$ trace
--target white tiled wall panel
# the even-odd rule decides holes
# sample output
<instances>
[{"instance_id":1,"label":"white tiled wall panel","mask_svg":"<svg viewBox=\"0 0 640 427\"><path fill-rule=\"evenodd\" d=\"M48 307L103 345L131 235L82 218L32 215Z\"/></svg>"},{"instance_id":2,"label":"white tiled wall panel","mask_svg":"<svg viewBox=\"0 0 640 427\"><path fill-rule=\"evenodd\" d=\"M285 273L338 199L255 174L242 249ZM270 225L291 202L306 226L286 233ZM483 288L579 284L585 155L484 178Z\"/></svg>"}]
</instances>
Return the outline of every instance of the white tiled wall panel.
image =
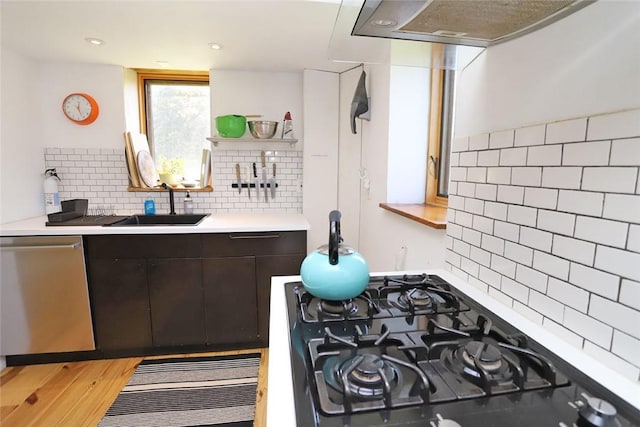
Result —
<instances>
[{"instance_id":1,"label":"white tiled wall panel","mask_svg":"<svg viewBox=\"0 0 640 427\"><path fill-rule=\"evenodd\" d=\"M602 360L620 372L637 378L640 367L640 225L640 110L633 110L462 137L456 151L464 162L455 169L455 195L450 199L448 235L453 241L447 259L449 269L495 298L587 353Z\"/></svg>"},{"instance_id":2,"label":"white tiled wall panel","mask_svg":"<svg viewBox=\"0 0 640 427\"><path fill-rule=\"evenodd\" d=\"M89 200L89 210L103 207L110 212L121 214L142 213L144 200L150 197L156 202L156 213L169 212L169 200L167 192L130 192L126 190L129 185L124 150L111 149L59 148L45 148L44 153L46 168L55 167L62 180L59 185L60 196L62 200L78 198L85 198ZM259 202L254 191L250 201L245 188L240 194L231 185L236 182L234 167L236 163L246 166L253 162L260 163L260 151L250 150L213 150L213 192L191 192L195 212L213 213L220 212L261 212L302 213L302 191L298 186L302 181L302 151L267 151L268 164L277 163L276 179L278 186L276 198L266 203L261 198ZM175 192L176 213L182 213L182 200L185 193Z\"/></svg>"}]
</instances>

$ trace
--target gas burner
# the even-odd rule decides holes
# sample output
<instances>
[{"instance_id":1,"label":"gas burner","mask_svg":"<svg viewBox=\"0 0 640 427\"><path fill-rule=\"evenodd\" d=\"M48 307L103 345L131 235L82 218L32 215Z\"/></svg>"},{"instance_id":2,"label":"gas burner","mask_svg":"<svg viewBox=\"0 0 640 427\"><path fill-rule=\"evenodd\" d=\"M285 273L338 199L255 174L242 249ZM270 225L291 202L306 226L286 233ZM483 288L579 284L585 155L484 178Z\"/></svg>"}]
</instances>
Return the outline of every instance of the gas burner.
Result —
<instances>
[{"instance_id":1,"label":"gas burner","mask_svg":"<svg viewBox=\"0 0 640 427\"><path fill-rule=\"evenodd\" d=\"M433 301L431 293L426 290L417 288L404 293L398 298L398 302L405 308L408 309L412 306L423 308L432 305Z\"/></svg>"},{"instance_id":2,"label":"gas burner","mask_svg":"<svg viewBox=\"0 0 640 427\"><path fill-rule=\"evenodd\" d=\"M462 348L458 350L465 366L465 372L477 377L481 377L477 369L482 369L490 373L494 373L498 371L502 365L502 355L500 349L492 344L476 341L470 341Z\"/></svg>"},{"instance_id":3,"label":"gas burner","mask_svg":"<svg viewBox=\"0 0 640 427\"><path fill-rule=\"evenodd\" d=\"M362 354L346 360L334 367L333 377L338 381L329 383L334 387L339 384L338 391L343 391L346 381L346 386L353 395L362 398L377 398L381 396L385 393L385 387L389 387L387 392L391 392L397 386L400 379L399 371L392 365L377 355L373 354Z\"/></svg>"},{"instance_id":4,"label":"gas burner","mask_svg":"<svg viewBox=\"0 0 640 427\"><path fill-rule=\"evenodd\" d=\"M338 301L322 300L318 303L316 308L318 312L328 316L348 316L357 312L359 307L355 304L353 298L348 300Z\"/></svg>"}]
</instances>

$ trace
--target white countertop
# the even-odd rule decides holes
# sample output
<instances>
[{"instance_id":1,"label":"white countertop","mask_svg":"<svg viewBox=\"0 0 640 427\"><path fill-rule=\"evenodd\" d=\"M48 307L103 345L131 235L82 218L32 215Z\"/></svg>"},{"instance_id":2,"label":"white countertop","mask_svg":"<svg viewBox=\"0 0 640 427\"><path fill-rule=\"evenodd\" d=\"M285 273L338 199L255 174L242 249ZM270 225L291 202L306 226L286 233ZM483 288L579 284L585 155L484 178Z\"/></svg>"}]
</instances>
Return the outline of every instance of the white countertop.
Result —
<instances>
[{"instance_id":1,"label":"white countertop","mask_svg":"<svg viewBox=\"0 0 640 427\"><path fill-rule=\"evenodd\" d=\"M225 213L223 214L211 214L196 226L175 225L171 226L129 226L123 227L81 226L46 226L47 216L42 216L4 224L0 225L0 236L66 235L126 234L177 234L200 233L245 232L308 230L310 226L305 217L300 214L270 213L242 214Z\"/></svg>"},{"instance_id":2,"label":"white countertop","mask_svg":"<svg viewBox=\"0 0 640 427\"><path fill-rule=\"evenodd\" d=\"M544 345L557 355L640 410L640 384L625 377L555 336L523 316L445 270L425 270L406 273L412 274L421 273L436 274L464 293L538 342ZM285 282L300 281L300 276L272 277L270 319L267 412L267 427L277 427L296 426L295 409L289 350L289 330L284 289ZM372 273L372 275L401 274L406 272L390 272L388 273Z\"/></svg>"}]
</instances>

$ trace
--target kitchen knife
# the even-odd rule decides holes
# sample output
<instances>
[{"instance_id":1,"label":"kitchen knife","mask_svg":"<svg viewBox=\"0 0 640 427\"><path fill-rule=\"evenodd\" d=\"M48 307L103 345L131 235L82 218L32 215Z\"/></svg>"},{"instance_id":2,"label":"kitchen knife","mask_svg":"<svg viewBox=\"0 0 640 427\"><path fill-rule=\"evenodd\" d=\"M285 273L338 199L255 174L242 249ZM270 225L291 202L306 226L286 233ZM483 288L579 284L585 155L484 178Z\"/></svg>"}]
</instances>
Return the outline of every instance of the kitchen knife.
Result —
<instances>
[{"instance_id":1,"label":"kitchen knife","mask_svg":"<svg viewBox=\"0 0 640 427\"><path fill-rule=\"evenodd\" d=\"M265 152L261 150L262 177L262 184L264 187L264 194L265 202L268 202L268 197L267 180L266 163L266 159Z\"/></svg>"},{"instance_id":2,"label":"kitchen knife","mask_svg":"<svg viewBox=\"0 0 640 427\"><path fill-rule=\"evenodd\" d=\"M237 163L236 162L235 168L237 181L238 189L238 194L240 194L241 193L242 185L240 170L240 165Z\"/></svg>"},{"instance_id":3,"label":"kitchen knife","mask_svg":"<svg viewBox=\"0 0 640 427\"><path fill-rule=\"evenodd\" d=\"M252 177L250 165L245 168L246 179L247 181L247 191L249 200L251 200L251 187Z\"/></svg>"},{"instance_id":4,"label":"kitchen knife","mask_svg":"<svg viewBox=\"0 0 640 427\"><path fill-rule=\"evenodd\" d=\"M257 169L256 164L254 161L252 165L253 167L253 173L255 180L256 196L256 200L259 201L260 191L260 187L259 178L257 174Z\"/></svg>"},{"instance_id":5,"label":"kitchen knife","mask_svg":"<svg viewBox=\"0 0 640 427\"><path fill-rule=\"evenodd\" d=\"M271 193L272 200L273 199L275 199L276 187L276 179L275 181L276 173L276 165L274 162L272 166L273 172L273 176L270 181Z\"/></svg>"}]
</instances>

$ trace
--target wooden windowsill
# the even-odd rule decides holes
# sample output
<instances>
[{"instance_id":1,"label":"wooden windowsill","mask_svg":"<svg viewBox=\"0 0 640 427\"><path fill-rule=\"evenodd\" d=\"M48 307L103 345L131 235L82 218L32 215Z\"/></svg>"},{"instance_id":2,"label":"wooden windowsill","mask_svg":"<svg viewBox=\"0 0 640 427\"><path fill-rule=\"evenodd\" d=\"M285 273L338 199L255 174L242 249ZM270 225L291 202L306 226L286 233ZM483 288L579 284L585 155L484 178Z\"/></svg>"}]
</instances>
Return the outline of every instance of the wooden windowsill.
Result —
<instances>
[{"instance_id":1,"label":"wooden windowsill","mask_svg":"<svg viewBox=\"0 0 640 427\"><path fill-rule=\"evenodd\" d=\"M423 204L398 204L380 203L379 206L384 209L433 228L440 229L446 229L446 222L447 208L443 207Z\"/></svg>"},{"instance_id":2,"label":"wooden windowsill","mask_svg":"<svg viewBox=\"0 0 640 427\"><path fill-rule=\"evenodd\" d=\"M180 185L172 188L176 192L188 192L186 191L193 192L212 192L213 190L212 186L202 187L195 187L187 188ZM149 187L145 188L141 187L128 187L126 191L133 192L164 192L169 191L163 188L158 186L159 187Z\"/></svg>"}]
</instances>

